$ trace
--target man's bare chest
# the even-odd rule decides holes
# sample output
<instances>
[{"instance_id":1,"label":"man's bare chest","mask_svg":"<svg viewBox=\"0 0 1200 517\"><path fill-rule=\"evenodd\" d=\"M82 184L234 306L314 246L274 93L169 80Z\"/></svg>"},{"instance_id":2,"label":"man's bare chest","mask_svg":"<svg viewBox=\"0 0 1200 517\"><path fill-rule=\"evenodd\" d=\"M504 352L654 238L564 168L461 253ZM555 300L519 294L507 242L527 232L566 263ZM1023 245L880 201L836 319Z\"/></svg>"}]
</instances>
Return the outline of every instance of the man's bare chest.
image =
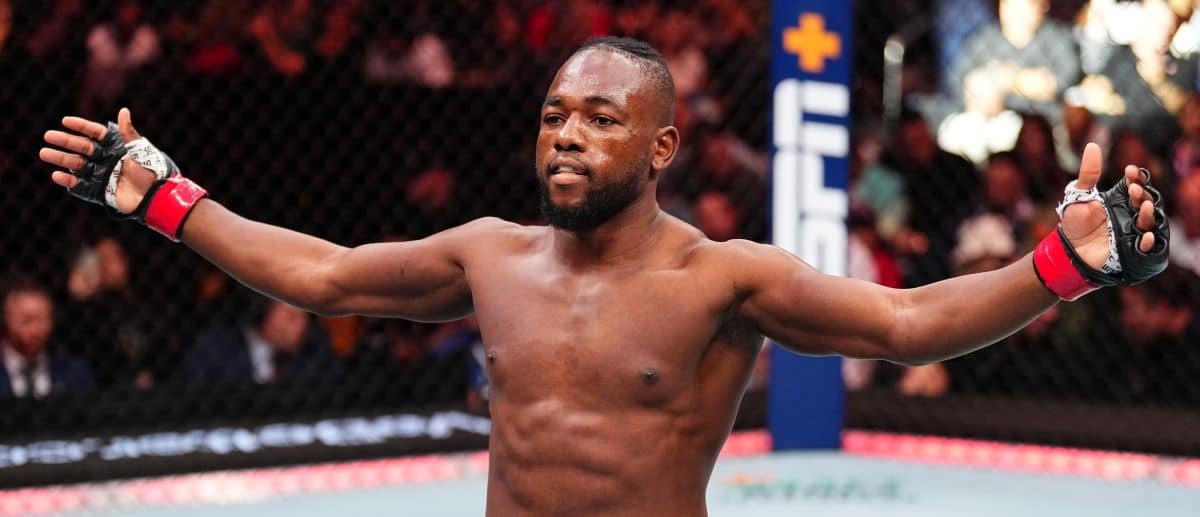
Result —
<instances>
[{"instance_id":1,"label":"man's bare chest","mask_svg":"<svg viewBox=\"0 0 1200 517\"><path fill-rule=\"evenodd\" d=\"M472 282L473 302L484 340L487 368L495 390L508 390L508 395L537 398L536 390L552 390L565 395L576 391L655 403L661 398L668 399L691 382L701 367L700 361L726 322L731 297L718 286L697 282L697 275L684 269L588 274L548 272L519 268L504 275L494 275Z\"/></svg>"}]
</instances>

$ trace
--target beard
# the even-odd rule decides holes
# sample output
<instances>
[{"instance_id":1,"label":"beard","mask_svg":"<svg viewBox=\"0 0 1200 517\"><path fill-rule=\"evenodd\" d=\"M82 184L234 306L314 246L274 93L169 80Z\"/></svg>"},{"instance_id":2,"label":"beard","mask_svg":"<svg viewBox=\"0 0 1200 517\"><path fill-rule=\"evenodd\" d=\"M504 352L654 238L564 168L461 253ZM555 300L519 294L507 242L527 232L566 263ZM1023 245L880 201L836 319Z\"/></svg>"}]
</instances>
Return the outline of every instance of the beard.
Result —
<instances>
[{"instance_id":1,"label":"beard","mask_svg":"<svg viewBox=\"0 0 1200 517\"><path fill-rule=\"evenodd\" d=\"M616 182L587 190L583 203L573 207L563 207L555 205L551 198L547 179L538 182L540 197L540 210L544 219L551 226L573 232L586 232L594 229L611 219L635 201L641 193L639 173L633 173ZM588 170L588 178L594 177Z\"/></svg>"}]
</instances>

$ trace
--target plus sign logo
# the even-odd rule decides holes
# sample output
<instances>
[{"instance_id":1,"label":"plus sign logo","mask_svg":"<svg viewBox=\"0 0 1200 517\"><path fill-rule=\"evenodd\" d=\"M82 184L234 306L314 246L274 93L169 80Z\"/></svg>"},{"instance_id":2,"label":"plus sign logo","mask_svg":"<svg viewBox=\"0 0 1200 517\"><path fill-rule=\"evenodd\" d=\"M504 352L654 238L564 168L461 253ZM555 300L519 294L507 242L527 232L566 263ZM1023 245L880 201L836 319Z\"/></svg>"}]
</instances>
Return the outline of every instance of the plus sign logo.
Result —
<instances>
[{"instance_id":1,"label":"plus sign logo","mask_svg":"<svg viewBox=\"0 0 1200 517\"><path fill-rule=\"evenodd\" d=\"M825 20L822 15L814 13L804 13L799 19L798 27L787 28L783 34L783 47L786 52L797 55L800 68L806 72L819 74L824 71L826 60L838 58L841 53L841 37L837 34L826 30Z\"/></svg>"}]
</instances>

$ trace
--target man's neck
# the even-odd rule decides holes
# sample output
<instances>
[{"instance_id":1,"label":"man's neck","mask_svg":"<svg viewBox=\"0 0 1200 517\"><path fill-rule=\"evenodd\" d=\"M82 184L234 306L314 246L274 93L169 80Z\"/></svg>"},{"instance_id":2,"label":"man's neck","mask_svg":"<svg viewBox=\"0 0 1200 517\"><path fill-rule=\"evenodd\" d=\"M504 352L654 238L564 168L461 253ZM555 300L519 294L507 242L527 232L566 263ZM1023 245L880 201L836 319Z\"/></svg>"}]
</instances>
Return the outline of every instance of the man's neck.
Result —
<instances>
[{"instance_id":1,"label":"man's neck","mask_svg":"<svg viewBox=\"0 0 1200 517\"><path fill-rule=\"evenodd\" d=\"M621 260L635 255L649 244L657 239L657 235L665 219L654 197L647 196L636 201L609 220L592 230L584 232L577 232L552 227L553 244L555 253L565 262L573 266L585 266L617 262Z\"/></svg>"}]
</instances>

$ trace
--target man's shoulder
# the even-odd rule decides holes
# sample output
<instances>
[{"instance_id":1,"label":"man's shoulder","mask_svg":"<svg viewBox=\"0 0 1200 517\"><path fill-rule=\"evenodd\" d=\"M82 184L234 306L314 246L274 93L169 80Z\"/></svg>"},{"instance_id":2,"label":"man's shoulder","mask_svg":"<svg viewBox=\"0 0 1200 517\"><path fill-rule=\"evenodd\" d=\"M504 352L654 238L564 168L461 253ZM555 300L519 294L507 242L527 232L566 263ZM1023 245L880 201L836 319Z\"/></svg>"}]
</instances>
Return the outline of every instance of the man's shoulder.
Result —
<instances>
[{"instance_id":1,"label":"man's shoulder","mask_svg":"<svg viewBox=\"0 0 1200 517\"><path fill-rule=\"evenodd\" d=\"M511 221L495 216L487 216L474 219L459 226L457 228L465 230L482 230L489 229L493 230L505 228L520 227L521 225Z\"/></svg>"},{"instance_id":2,"label":"man's shoulder","mask_svg":"<svg viewBox=\"0 0 1200 517\"><path fill-rule=\"evenodd\" d=\"M493 261L505 256L524 254L535 248L539 238L545 234L545 227L523 225L496 217L483 217L445 231L433 237L462 263L473 263L477 260Z\"/></svg>"},{"instance_id":3,"label":"man's shoulder","mask_svg":"<svg viewBox=\"0 0 1200 517\"><path fill-rule=\"evenodd\" d=\"M734 239L718 242L705 239L696 243L690 255L690 259L697 264L718 269L724 272L733 273L744 273L751 272L758 264L775 260L789 255L786 251L776 246L743 239Z\"/></svg>"},{"instance_id":4,"label":"man's shoulder","mask_svg":"<svg viewBox=\"0 0 1200 517\"><path fill-rule=\"evenodd\" d=\"M482 244L495 245L507 244L512 245L527 244L544 233L545 227L524 225L497 217L488 217L476 219L444 232L447 236L464 243L476 247Z\"/></svg>"}]
</instances>

